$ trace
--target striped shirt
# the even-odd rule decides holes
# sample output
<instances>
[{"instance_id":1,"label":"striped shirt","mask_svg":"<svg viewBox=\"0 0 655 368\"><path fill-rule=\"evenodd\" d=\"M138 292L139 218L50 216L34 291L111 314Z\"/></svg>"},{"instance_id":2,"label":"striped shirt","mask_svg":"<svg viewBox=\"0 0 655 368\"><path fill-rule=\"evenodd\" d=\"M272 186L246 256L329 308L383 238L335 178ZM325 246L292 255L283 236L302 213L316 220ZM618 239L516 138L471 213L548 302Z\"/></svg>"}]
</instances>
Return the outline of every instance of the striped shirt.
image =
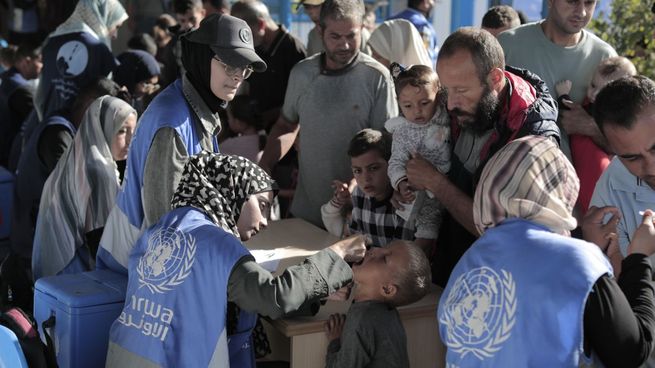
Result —
<instances>
[{"instance_id":1,"label":"striped shirt","mask_svg":"<svg viewBox=\"0 0 655 368\"><path fill-rule=\"evenodd\" d=\"M395 210L390 201L391 195L383 201L378 201L374 198L365 195L363 191L357 186L352 194L353 207L352 214L352 219L350 225L350 234L358 233L370 236L373 246L385 246L395 239L410 240L414 240L415 228L412 223L408 224L399 216L395 212Z\"/></svg>"}]
</instances>

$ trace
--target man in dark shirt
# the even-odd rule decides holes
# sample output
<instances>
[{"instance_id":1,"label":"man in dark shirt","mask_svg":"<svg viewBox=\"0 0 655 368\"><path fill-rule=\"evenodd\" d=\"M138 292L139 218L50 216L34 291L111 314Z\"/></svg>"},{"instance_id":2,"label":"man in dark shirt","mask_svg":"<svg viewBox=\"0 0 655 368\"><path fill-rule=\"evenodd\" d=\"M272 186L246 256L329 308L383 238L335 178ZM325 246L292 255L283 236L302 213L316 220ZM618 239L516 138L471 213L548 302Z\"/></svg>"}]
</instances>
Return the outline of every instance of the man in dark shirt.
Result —
<instances>
[{"instance_id":1,"label":"man in dark shirt","mask_svg":"<svg viewBox=\"0 0 655 368\"><path fill-rule=\"evenodd\" d=\"M284 26L273 21L265 4L258 0L241 0L233 4L230 14L247 22L252 31L255 50L268 66L266 72L253 74L248 81L251 96L259 102L267 128L273 125L279 116L279 111L283 103L291 70L295 64L306 57L305 48L300 40L290 34Z\"/></svg>"},{"instance_id":2,"label":"man in dark shirt","mask_svg":"<svg viewBox=\"0 0 655 368\"><path fill-rule=\"evenodd\" d=\"M275 23L271 17L266 5L259 0L242 0L232 4L231 15L243 19L251 29L256 53L265 61L268 67L264 73L255 73L246 82L249 88L249 95L258 102L262 113L263 125L268 132L280 116L280 111L284 101L291 69L300 61L306 57L306 50L301 41L291 35L283 25ZM287 155L272 173L274 178L283 189L293 189L292 173L297 167L297 156L294 148L291 154ZM279 196L281 213L286 213L291 199L287 196Z\"/></svg>"},{"instance_id":3,"label":"man in dark shirt","mask_svg":"<svg viewBox=\"0 0 655 368\"><path fill-rule=\"evenodd\" d=\"M162 52L163 67L160 82L162 89L172 83L184 73L184 68L182 64L182 55L181 44L179 41L179 36L193 29L197 28L206 15L206 11L201 0L173 0L172 7L178 24L169 29L174 35L171 41L167 44Z\"/></svg>"},{"instance_id":4,"label":"man in dark shirt","mask_svg":"<svg viewBox=\"0 0 655 368\"><path fill-rule=\"evenodd\" d=\"M34 84L29 82L38 78L38 76L43 66L41 55L41 48L30 44L22 44L17 48L14 64L14 66L0 75L0 110L8 112L0 121L0 165L7 167L9 154L12 143L19 131L22 123L33 108Z\"/></svg>"}]
</instances>

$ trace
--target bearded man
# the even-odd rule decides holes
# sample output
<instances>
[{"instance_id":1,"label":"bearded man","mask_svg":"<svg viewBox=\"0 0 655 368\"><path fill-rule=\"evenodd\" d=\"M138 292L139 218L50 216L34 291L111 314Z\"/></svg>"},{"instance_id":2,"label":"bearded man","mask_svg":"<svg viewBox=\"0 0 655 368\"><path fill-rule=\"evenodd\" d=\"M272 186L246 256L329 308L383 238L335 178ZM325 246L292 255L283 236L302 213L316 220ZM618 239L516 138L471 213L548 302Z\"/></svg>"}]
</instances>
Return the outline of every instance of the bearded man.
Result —
<instances>
[{"instance_id":1,"label":"bearded man","mask_svg":"<svg viewBox=\"0 0 655 368\"><path fill-rule=\"evenodd\" d=\"M452 161L450 173L440 173L428 162L418 155L407 163L407 174L409 182L417 190L429 190L445 207L444 215L436 250L432 262L433 282L444 287L453 268L461 256L479 235L473 223L472 198L477 185L477 180L487 160L508 142L525 135L537 135L549 137L559 143L559 130L556 124L557 116L557 105L550 95L543 81L528 71L506 66L503 50L495 37L485 30L470 28L462 28L452 34L445 40L437 60L437 69L442 88L442 96L451 116L452 146Z\"/></svg>"}]
</instances>

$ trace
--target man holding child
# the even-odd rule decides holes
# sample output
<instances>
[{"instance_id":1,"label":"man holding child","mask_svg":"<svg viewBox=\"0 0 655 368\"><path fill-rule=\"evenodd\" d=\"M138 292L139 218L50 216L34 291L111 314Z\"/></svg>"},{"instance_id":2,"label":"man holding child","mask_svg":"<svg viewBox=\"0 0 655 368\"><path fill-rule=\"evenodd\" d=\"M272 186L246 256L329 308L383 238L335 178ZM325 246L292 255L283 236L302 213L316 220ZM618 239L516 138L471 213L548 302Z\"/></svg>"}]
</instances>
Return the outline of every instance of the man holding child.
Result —
<instances>
[{"instance_id":1,"label":"man holding child","mask_svg":"<svg viewBox=\"0 0 655 368\"><path fill-rule=\"evenodd\" d=\"M433 263L433 282L444 286L455 264L476 238L477 232L473 224L472 207L472 196L477 185L476 180L489 157L510 141L526 135L539 135L559 140L559 130L556 125L557 115L557 105L548 92L543 81L528 71L505 66L503 50L497 40L487 31L471 28L463 28L450 35L444 43L438 57L437 68L442 87L446 94L447 106L451 119L453 151L451 169L447 176L441 173L419 155L407 163L407 176L411 185L417 190L430 190L445 208L443 219Z\"/></svg>"}]
</instances>

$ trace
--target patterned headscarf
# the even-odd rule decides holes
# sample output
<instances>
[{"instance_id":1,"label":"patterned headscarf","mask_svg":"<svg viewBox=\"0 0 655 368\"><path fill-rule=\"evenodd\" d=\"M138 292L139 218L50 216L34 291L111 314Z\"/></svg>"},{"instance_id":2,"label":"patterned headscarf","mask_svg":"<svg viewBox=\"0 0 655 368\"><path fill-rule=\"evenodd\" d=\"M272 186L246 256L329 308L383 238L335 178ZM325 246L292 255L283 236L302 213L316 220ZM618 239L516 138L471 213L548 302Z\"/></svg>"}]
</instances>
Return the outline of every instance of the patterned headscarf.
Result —
<instances>
[{"instance_id":1,"label":"patterned headscarf","mask_svg":"<svg viewBox=\"0 0 655 368\"><path fill-rule=\"evenodd\" d=\"M480 234L508 218L522 218L545 226L557 233L566 235L577 226L576 220L571 214L579 192L579 182L574 169L557 145L546 137L528 136L511 142L495 154L484 167L474 198L473 208L474 222Z\"/></svg>"},{"instance_id":2,"label":"patterned headscarf","mask_svg":"<svg viewBox=\"0 0 655 368\"><path fill-rule=\"evenodd\" d=\"M191 157L185 167L180 182L172 200L172 208L191 206L203 211L215 223L238 238L240 236L236 225L242 206L248 199L250 195L272 190L276 192L277 186L273 179L263 170L253 162L240 156L233 155L215 154L203 151L199 154Z\"/></svg>"},{"instance_id":3,"label":"patterned headscarf","mask_svg":"<svg viewBox=\"0 0 655 368\"><path fill-rule=\"evenodd\" d=\"M111 41L109 38L109 30L126 20L128 16L124 8L118 0L79 0L71 16L54 31L49 37L68 33L79 32L87 32L95 35L107 45L111 51Z\"/></svg>"}]
</instances>

